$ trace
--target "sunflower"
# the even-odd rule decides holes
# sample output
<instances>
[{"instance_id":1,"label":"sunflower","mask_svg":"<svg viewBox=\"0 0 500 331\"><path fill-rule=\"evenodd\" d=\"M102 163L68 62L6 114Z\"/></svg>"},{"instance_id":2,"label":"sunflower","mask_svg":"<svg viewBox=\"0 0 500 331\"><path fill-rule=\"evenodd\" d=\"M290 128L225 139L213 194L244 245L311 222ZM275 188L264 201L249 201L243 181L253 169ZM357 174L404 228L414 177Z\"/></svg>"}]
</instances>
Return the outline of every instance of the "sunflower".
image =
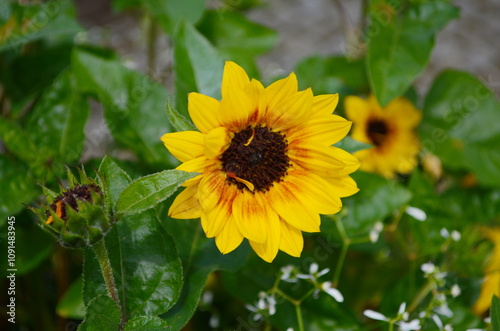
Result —
<instances>
[{"instance_id":1,"label":"sunflower","mask_svg":"<svg viewBox=\"0 0 500 331\"><path fill-rule=\"evenodd\" d=\"M298 91L296 76L292 73L286 78L277 81L266 88L257 80L250 80L245 71L234 62L226 62L222 80L222 101L197 93L190 93L188 99L189 115L200 132L190 131L165 134L161 139L169 151L183 163L177 169L201 174L183 183L184 189L170 206L169 215L174 218L187 219L201 218L202 228L208 238L215 237L215 242L221 253L226 254L234 250L246 237L256 253L265 261L272 262L279 249L295 257L300 256L303 246L302 232L320 232L320 214L333 214L338 212L342 205L340 198L352 195L358 191L356 184L348 175L359 167L359 161L350 154L331 145L343 138L350 131L351 122L332 114L338 102L338 94L314 96L311 90Z\"/></svg>"},{"instance_id":2,"label":"sunflower","mask_svg":"<svg viewBox=\"0 0 500 331\"><path fill-rule=\"evenodd\" d=\"M407 174L413 170L417 163L417 156L420 146L415 130L421 120L421 114L408 99L401 97L395 99L382 108L374 96L370 95L367 100L354 96L347 96L345 102L345 108L347 116L354 123L352 137L356 140L373 145L373 148L358 151L354 154L361 162L361 170L379 173L388 178L392 178L395 173Z\"/></svg>"}]
</instances>

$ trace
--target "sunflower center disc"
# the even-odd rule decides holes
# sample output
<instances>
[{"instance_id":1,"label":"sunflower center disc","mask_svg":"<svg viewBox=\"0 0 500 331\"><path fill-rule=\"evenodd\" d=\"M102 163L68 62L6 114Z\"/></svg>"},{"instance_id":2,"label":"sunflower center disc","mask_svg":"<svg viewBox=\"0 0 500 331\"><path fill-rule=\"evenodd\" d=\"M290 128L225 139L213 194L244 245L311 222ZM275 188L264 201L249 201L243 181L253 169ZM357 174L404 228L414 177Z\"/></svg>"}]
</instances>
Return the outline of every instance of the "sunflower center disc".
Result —
<instances>
[{"instance_id":1,"label":"sunflower center disc","mask_svg":"<svg viewBox=\"0 0 500 331\"><path fill-rule=\"evenodd\" d=\"M372 120L368 123L367 130L367 135L368 137L375 146L379 146L383 144L386 139L389 132L389 129L384 121L380 120Z\"/></svg>"},{"instance_id":2,"label":"sunflower center disc","mask_svg":"<svg viewBox=\"0 0 500 331\"><path fill-rule=\"evenodd\" d=\"M254 128L249 127L235 134L228 149L222 154L221 158L223 169L228 175L228 181L234 184L241 190L248 189L246 185L234 178L235 177L251 182L257 191L266 191L276 182L280 181L286 174L289 164L289 159L287 155L287 143L284 135L271 131L266 127L259 126Z\"/></svg>"},{"instance_id":3,"label":"sunflower center disc","mask_svg":"<svg viewBox=\"0 0 500 331\"><path fill-rule=\"evenodd\" d=\"M87 184L83 185L76 186L60 195L56 197L54 201L49 207L55 212L56 212L58 202L61 201L63 202L62 209L61 208L62 215L60 215L61 219L65 220L67 219L66 208L66 204L68 205L76 211L78 211L78 207L77 200L84 200L88 201L92 203L93 201L92 196L90 192L92 190L96 192L100 192L99 187L93 184Z\"/></svg>"}]
</instances>

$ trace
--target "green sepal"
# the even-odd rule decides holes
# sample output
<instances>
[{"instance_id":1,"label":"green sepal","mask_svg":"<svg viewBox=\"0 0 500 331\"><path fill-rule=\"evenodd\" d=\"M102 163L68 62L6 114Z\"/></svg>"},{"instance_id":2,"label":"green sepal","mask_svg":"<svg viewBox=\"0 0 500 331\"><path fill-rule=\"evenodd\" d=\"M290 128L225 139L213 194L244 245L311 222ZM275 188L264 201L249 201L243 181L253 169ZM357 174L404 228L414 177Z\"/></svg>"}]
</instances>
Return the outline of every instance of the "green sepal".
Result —
<instances>
[{"instance_id":1,"label":"green sepal","mask_svg":"<svg viewBox=\"0 0 500 331\"><path fill-rule=\"evenodd\" d=\"M70 169L67 165L65 165L67 176L68 177L69 187L73 187L79 184L78 180L77 179L74 175Z\"/></svg>"},{"instance_id":2,"label":"green sepal","mask_svg":"<svg viewBox=\"0 0 500 331\"><path fill-rule=\"evenodd\" d=\"M52 204L55 199L58 195L57 193L49 189L43 185L42 184L38 184L41 186L43 194L44 194L46 202L50 205L51 204ZM30 209L34 210L31 208L30 208Z\"/></svg>"}]
</instances>

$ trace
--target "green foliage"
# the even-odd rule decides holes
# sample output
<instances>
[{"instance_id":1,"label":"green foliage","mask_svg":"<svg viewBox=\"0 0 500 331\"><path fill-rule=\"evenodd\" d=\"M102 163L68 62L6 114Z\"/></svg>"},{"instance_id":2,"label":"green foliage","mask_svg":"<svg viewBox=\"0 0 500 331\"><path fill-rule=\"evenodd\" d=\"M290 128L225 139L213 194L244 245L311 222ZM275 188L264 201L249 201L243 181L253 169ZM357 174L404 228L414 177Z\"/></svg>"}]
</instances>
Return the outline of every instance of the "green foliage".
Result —
<instances>
[{"instance_id":1,"label":"green foliage","mask_svg":"<svg viewBox=\"0 0 500 331\"><path fill-rule=\"evenodd\" d=\"M449 69L438 73L429 86L414 86L415 80L427 68L437 35L460 11L447 0L366 0L358 26L347 28L343 53L322 55L315 49L308 50L309 57L298 60L295 69L300 89L311 87L315 95L340 93L335 115L345 116L344 97L351 95L365 97L373 93L382 106L403 95L421 108L423 119L417 130L421 145L418 166L412 172L389 179L359 170L352 176L361 191L342 200L343 208L338 214L321 216L321 234L305 234L302 255L296 258L280 252L272 264L262 261L252 251L246 240L232 253L222 255L211 238L206 238L200 220L171 219L167 212L181 185L198 174L172 169L180 163L163 147L161 136L174 131L197 131L188 115L188 93L198 92L221 100L220 86L225 61L236 61L253 78L275 76L260 69L277 67L266 57L258 58L287 42L274 30L253 20L255 7L266 3L259 0L112 0L112 8L121 13L95 30L74 1L0 1L0 250L7 253L15 231L16 325L23 330L57 330L79 325L78 330L283 330L396 330L404 315L396 313L404 301L410 320L418 319L422 330L438 330L435 317L457 329L500 329L500 302L494 295L490 307L491 326L471 310L481 293L486 269L491 265L500 244L487 236L500 226L500 168L499 135L500 104L493 88L467 72ZM103 193L98 206L88 202L68 211L68 221L57 220L73 240L79 230L97 240L103 233L103 255L90 247L69 253L39 228L56 228L45 221L58 213L49 205L76 180L70 172L76 167L85 168ZM352 154L375 146L347 137L334 145ZM362 313L371 308L391 318L389 322L371 320ZM138 32L115 23L122 17L136 19ZM123 49L130 31L140 42L140 49ZM24 205L38 206L48 203L38 221ZM326 289L338 289L345 299L339 303ZM423 263L434 263L434 273L422 272ZM330 270L318 277L313 265ZM426 214L424 222L412 216L412 211ZM454 283L462 290L459 296L452 292ZM106 223L105 231L93 231ZM274 313L270 297L276 300ZM86 218L90 223L74 222ZM290 267L288 276L282 267Z\"/></svg>"}]
</instances>

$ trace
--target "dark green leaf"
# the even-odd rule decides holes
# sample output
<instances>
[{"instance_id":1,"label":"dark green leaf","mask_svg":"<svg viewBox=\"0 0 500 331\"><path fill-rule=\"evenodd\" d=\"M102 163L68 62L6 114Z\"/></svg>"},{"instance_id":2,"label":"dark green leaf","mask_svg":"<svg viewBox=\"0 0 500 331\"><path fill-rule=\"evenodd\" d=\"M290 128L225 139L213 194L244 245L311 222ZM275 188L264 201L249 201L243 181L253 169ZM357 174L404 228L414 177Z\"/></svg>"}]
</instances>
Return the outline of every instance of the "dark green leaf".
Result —
<instances>
[{"instance_id":1,"label":"dark green leaf","mask_svg":"<svg viewBox=\"0 0 500 331\"><path fill-rule=\"evenodd\" d=\"M276 43L277 39L277 33L273 30L249 20L242 14L234 11L221 11L208 11L204 14L203 18L197 26L200 32L223 54L240 65L246 68L251 77L258 77L258 71L255 62L255 57L272 49Z\"/></svg>"},{"instance_id":2,"label":"dark green leaf","mask_svg":"<svg viewBox=\"0 0 500 331\"><path fill-rule=\"evenodd\" d=\"M127 173L120 168L109 156L105 156L102 161L99 167L99 171L100 185L106 198L107 203L111 205L108 208L108 212L111 208L114 211L116 203L122 191L127 187L131 180Z\"/></svg>"},{"instance_id":3,"label":"dark green leaf","mask_svg":"<svg viewBox=\"0 0 500 331\"><path fill-rule=\"evenodd\" d=\"M172 239L160 222L153 211L148 211L138 215L126 216L120 219L115 226L105 237L105 241L121 301L124 305L125 313L132 318L143 315L156 315L166 312L176 301L179 296L182 284L182 274L181 265ZM101 272L92 250L88 249L85 253L83 298L86 304L97 295L106 293L105 287ZM124 176L108 177L109 191L113 197L118 193L119 189L129 184L129 180ZM108 163L109 170L118 168L116 164Z\"/></svg>"},{"instance_id":4,"label":"dark green leaf","mask_svg":"<svg viewBox=\"0 0 500 331\"><path fill-rule=\"evenodd\" d=\"M115 331L119 329L120 319L120 312L116 303L107 295L99 295L89 302L86 308L86 316L84 322L79 326L78 331L92 331L96 330L109 331Z\"/></svg>"},{"instance_id":5,"label":"dark green leaf","mask_svg":"<svg viewBox=\"0 0 500 331\"><path fill-rule=\"evenodd\" d=\"M167 163L169 154L161 142L160 137L171 129L163 110L169 97L167 92L160 84L141 74L126 68L116 60L99 57L88 52L79 50L73 53L73 64L75 75L78 81L78 86L82 91L91 93L97 96L104 107L105 118L108 126L114 138L122 145L130 149L141 159L148 163L164 168Z\"/></svg>"},{"instance_id":6,"label":"dark green leaf","mask_svg":"<svg viewBox=\"0 0 500 331\"><path fill-rule=\"evenodd\" d=\"M490 312L492 328L494 330L500 330L500 300L495 294L492 298L491 308Z\"/></svg>"},{"instance_id":7,"label":"dark green leaf","mask_svg":"<svg viewBox=\"0 0 500 331\"><path fill-rule=\"evenodd\" d=\"M135 214L151 208L170 197L176 191L179 186L187 180L197 175L197 173L192 173L176 170L166 170L158 173L142 177L136 180L123 190L116 204L116 212L126 214Z\"/></svg>"},{"instance_id":8,"label":"dark green leaf","mask_svg":"<svg viewBox=\"0 0 500 331\"><path fill-rule=\"evenodd\" d=\"M183 21L189 22L192 24L196 23L200 18L205 8L205 0L171 0L167 1L159 0L141 0L160 25L167 33L172 35L181 23Z\"/></svg>"},{"instance_id":9,"label":"dark green leaf","mask_svg":"<svg viewBox=\"0 0 500 331\"><path fill-rule=\"evenodd\" d=\"M198 92L212 97L219 98L223 67L223 60L216 50L205 37L204 37L190 24L186 22L179 27L174 40L175 81L176 97L176 107L179 112L185 116L188 116L187 107L187 95L191 92Z\"/></svg>"},{"instance_id":10,"label":"dark green leaf","mask_svg":"<svg viewBox=\"0 0 500 331\"><path fill-rule=\"evenodd\" d=\"M393 6L382 0L373 2L370 12L370 25L367 31L368 42L367 65L371 88L381 105L384 106L395 98L403 94L425 67L429 59L430 54L433 47L436 34L451 20L458 16L458 9L446 1L409 2L407 7L403 8L403 2L396 1L398 5Z\"/></svg>"},{"instance_id":11,"label":"dark green leaf","mask_svg":"<svg viewBox=\"0 0 500 331\"><path fill-rule=\"evenodd\" d=\"M82 286L83 282L82 277L80 277L74 281L66 291L58 303L56 309L58 315L64 318L69 319L84 319L85 313L85 307L83 303L82 294Z\"/></svg>"},{"instance_id":12,"label":"dark green leaf","mask_svg":"<svg viewBox=\"0 0 500 331\"><path fill-rule=\"evenodd\" d=\"M43 2L38 5L25 6L18 5L14 6L12 15L7 23L9 27L6 34L0 38L0 51L8 49L15 49L27 43L40 38L45 38L53 40L70 38L83 29L75 21L75 9L72 2L64 1L55 0L51 1Z\"/></svg>"},{"instance_id":13,"label":"dark green leaf","mask_svg":"<svg viewBox=\"0 0 500 331\"><path fill-rule=\"evenodd\" d=\"M154 316L139 316L128 321L125 325L123 331L141 331L145 330L152 331L162 331L169 330L167 325L165 321L158 317Z\"/></svg>"},{"instance_id":14,"label":"dark green leaf","mask_svg":"<svg viewBox=\"0 0 500 331\"><path fill-rule=\"evenodd\" d=\"M435 80L425 99L423 120L420 130L423 147L440 158L445 166L454 169L466 169L472 171L477 177L481 184L489 186L500 186L500 154L497 144L499 137L496 121L491 120L500 117L500 104L493 94L476 78L464 72L449 70L439 75Z\"/></svg>"},{"instance_id":15,"label":"dark green leaf","mask_svg":"<svg viewBox=\"0 0 500 331\"><path fill-rule=\"evenodd\" d=\"M195 131L197 130L191 122L178 112L173 107L169 101L166 106L166 113L168 118L174 129L175 130L179 132L180 131Z\"/></svg>"},{"instance_id":16,"label":"dark green leaf","mask_svg":"<svg viewBox=\"0 0 500 331\"><path fill-rule=\"evenodd\" d=\"M198 220L194 221L177 220L164 217L166 220L165 225L174 238L177 247L183 264L184 276L184 285L178 302L165 314L160 317L166 320L172 331L181 330L184 325L189 321L198 306L198 302L202 291L211 272L218 270L224 270L235 271L244 264L249 251L249 246L245 244L241 246L236 250L226 255L222 255L216 247L213 239L206 239L200 224Z\"/></svg>"},{"instance_id":17,"label":"dark green leaf","mask_svg":"<svg viewBox=\"0 0 500 331\"><path fill-rule=\"evenodd\" d=\"M359 187L360 191L351 197L344 199L347 214L343 223L350 236L366 234L377 221L381 221L399 208L409 202L412 196L411 192L399 184L391 180L388 180L375 174L358 171L352 175Z\"/></svg>"}]
</instances>

